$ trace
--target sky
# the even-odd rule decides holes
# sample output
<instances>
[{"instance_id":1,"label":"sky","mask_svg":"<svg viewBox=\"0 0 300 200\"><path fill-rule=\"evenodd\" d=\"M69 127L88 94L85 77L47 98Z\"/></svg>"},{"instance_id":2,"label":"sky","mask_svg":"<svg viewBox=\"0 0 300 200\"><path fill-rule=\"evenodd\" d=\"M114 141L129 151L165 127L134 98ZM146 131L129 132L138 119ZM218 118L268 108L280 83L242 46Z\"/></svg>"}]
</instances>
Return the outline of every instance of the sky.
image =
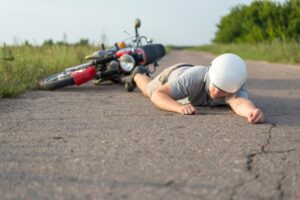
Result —
<instances>
[{"instance_id":1,"label":"sky","mask_svg":"<svg viewBox=\"0 0 300 200\"><path fill-rule=\"evenodd\" d=\"M26 40L33 44L41 44L45 40L51 39L55 41L60 41L65 40L70 43L78 42L81 39L89 39L90 43L101 44L105 35L105 44L111 44L121 41L129 36L124 31L134 34L134 22L136 18L140 18L142 23L140 30L140 34L150 37L156 42L165 44L182 45L194 45L209 44L214 37L214 35L217 30L217 25L220 21L221 17L229 13L231 8L240 4L250 4L253 0L143 0L41 0L0 0L0 44L6 43L7 44L22 43ZM273 1L282 3L286 0L274 0Z\"/></svg>"}]
</instances>

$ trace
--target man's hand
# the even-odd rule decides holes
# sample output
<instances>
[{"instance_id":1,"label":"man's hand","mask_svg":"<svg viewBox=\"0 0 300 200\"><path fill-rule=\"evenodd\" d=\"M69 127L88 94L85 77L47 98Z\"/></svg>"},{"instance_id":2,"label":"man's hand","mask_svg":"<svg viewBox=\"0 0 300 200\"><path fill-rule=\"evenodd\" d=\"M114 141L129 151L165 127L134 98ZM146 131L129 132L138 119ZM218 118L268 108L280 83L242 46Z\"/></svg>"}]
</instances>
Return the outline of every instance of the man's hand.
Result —
<instances>
[{"instance_id":1,"label":"man's hand","mask_svg":"<svg viewBox=\"0 0 300 200\"><path fill-rule=\"evenodd\" d=\"M186 115L196 114L196 108L190 104L183 105L175 100L172 96L172 93L170 85L167 83L158 88L154 91L151 97L151 101L157 106L162 109L168 111L170 111Z\"/></svg>"},{"instance_id":2,"label":"man's hand","mask_svg":"<svg viewBox=\"0 0 300 200\"><path fill-rule=\"evenodd\" d=\"M248 122L252 124L261 123L263 123L265 120L264 114L263 113L259 108L255 107L255 106L251 100L240 97L236 98L237 97L230 98L228 102L235 113L241 116L246 117Z\"/></svg>"},{"instance_id":3,"label":"man's hand","mask_svg":"<svg viewBox=\"0 0 300 200\"><path fill-rule=\"evenodd\" d=\"M253 110L249 112L248 117L247 115L248 122L253 124L256 123L262 123L266 120L265 119L263 112L260 109L256 108L254 109Z\"/></svg>"},{"instance_id":4,"label":"man's hand","mask_svg":"<svg viewBox=\"0 0 300 200\"><path fill-rule=\"evenodd\" d=\"M184 104L186 105L183 105L178 108L178 113L185 115L189 115L196 114L197 110L196 109L193 105L189 104Z\"/></svg>"}]
</instances>

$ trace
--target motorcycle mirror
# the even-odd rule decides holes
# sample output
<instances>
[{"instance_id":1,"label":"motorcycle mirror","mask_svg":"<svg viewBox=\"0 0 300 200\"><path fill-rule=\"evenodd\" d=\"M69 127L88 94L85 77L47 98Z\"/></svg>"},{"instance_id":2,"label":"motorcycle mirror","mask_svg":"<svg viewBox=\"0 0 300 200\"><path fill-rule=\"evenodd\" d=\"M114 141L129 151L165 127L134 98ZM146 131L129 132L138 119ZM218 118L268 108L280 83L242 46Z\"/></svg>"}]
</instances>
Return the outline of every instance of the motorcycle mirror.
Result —
<instances>
[{"instance_id":1,"label":"motorcycle mirror","mask_svg":"<svg viewBox=\"0 0 300 200\"><path fill-rule=\"evenodd\" d=\"M135 21L135 28L139 28L141 25L141 21L138 17Z\"/></svg>"},{"instance_id":2,"label":"motorcycle mirror","mask_svg":"<svg viewBox=\"0 0 300 200\"><path fill-rule=\"evenodd\" d=\"M101 43L101 46L102 50L105 50L105 46L104 43Z\"/></svg>"}]
</instances>

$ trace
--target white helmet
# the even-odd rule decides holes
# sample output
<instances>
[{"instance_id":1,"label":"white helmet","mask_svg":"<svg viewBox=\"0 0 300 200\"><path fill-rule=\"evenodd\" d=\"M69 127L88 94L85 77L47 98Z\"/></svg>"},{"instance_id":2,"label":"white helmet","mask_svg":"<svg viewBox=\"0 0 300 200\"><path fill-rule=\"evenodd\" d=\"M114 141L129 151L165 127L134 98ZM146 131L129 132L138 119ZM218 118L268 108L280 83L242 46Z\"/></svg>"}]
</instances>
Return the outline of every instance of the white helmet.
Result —
<instances>
[{"instance_id":1,"label":"white helmet","mask_svg":"<svg viewBox=\"0 0 300 200\"><path fill-rule=\"evenodd\" d=\"M230 93L234 93L238 91L246 82L247 78L247 72L246 65L242 59L238 56L234 54L230 53L226 53L219 56L215 58L212 62L208 73L210 81L217 87L222 90Z\"/></svg>"}]
</instances>

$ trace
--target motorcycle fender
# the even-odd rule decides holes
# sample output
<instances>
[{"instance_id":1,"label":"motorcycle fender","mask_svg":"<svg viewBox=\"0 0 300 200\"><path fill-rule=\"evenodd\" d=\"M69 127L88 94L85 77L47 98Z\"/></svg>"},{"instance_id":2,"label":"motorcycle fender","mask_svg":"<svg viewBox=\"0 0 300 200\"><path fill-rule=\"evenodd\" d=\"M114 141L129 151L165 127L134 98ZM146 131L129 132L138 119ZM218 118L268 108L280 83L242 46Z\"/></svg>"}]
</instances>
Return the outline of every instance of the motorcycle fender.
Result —
<instances>
[{"instance_id":1,"label":"motorcycle fender","mask_svg":"<svg viewBox=\"0 0 300 200\"><path fill-rule=\"evenodd\" d=\"M96 70L94 66L91 66L85 69L71 72L72 76L74 80L74 83L79 86L80 85L88 81L93 79L96 73Z\"/></svg>"}]
</instances>

